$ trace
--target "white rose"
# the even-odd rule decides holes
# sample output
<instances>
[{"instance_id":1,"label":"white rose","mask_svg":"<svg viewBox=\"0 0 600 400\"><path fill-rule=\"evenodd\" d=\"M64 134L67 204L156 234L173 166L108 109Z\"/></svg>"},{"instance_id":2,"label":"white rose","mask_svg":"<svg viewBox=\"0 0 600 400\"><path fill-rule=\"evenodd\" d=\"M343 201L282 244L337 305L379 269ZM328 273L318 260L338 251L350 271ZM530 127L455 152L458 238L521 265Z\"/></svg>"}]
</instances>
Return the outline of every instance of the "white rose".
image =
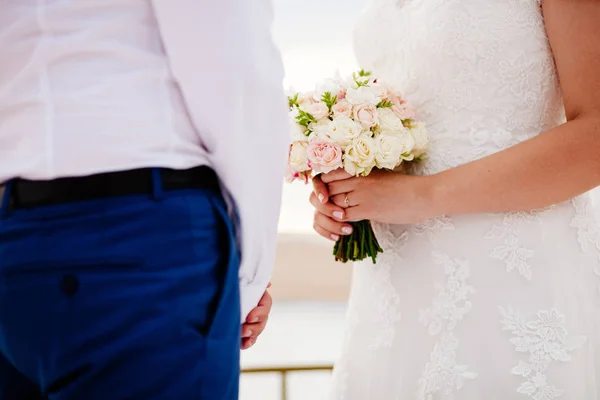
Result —
<instances>
[{"instance_id":1,"label":"white rose","mask_svg":"<svg viewBox=\"0 0 600 400\"><path fill-rule=\"evenodd\" d=\"M313 132L309 137L309 142L317 138L326 139L330 138L328 133L330 128L330 124L333 122L328 119L322 119L314 123L310 123L308 129Z\"/></svg>"},{"instance_id":2,"label":"white rose","mask_svg":"<svg viewBox=\"0 0 600 400\"><path fill-rule=\"evenodd\" d=\"M343 147L347 146L362 133L363 127L358 123L347 117L342 116L336 118L332 121L329 124L327 135L331 140Z\"/></svg>"},{"instance_id":3,"label":"white rose","mask_svg":"<svg viewBox=\"0 0 600 400\"><path fill-rule=\"evenodd\" d=\"M342 100L336 104L332 107L332 111L335 117L342 116L350 117L352 116L353 108L351 104L347 101L346 100Z\"/></svg>"},{"instance_id":4,"label":"white rose","mask_svg":"<svg viewBox=\"0 0 600 400\"><path fill-rule=\"evenodd\" d=\"M297 107L293 107L290 111L289 114L289 118L293 121L295 121L299 114L299 111Z\"/></svg>"},{"instance_id":5,"label":"white rose","mask_svg":"<svg viewBox=\"0 0 600 400\"><path fill-rule=\"evenodd\" d=\"M370 86L374 92L378 97L382 99L387 97L390 92L390 90L385 86L379 83L371 83Z\"/></svg>"},{"instance_id":6,"label":"white rose","mask_svg":"<svg viewBox=\"0 0 600 400\"><path fill-rule=\"evenodd\" d=\"M429 143L428 135L426 127L424 123L416 123L411 126L410 131L415 141L415 146L413 152L416 157L417 157L425 153L428 147Z\"/></svg>"},{"instance_id":7,"label":"white rose","mask_svg":"<svg viewBox=\"0 0 600 400\"><path fill-rule=\"evenodd\" d=\"M293 142L302 141L308 141L308 137L306 134L307 131L306 128L298 124L295 120L291 120L290 123L290 128L291 138Z\"/></svg>"},{"instance_id":8,"label":"white rose","mask_svg":"<svg viewBox=\"0 0 600 400\"><path fill-rule=\"evenodd\" d=\"M405 131L406 129L403 124L401 119L394 112L388 108L382 108L378 110L379 112L379 127L378 131L392 134L395 133L399 133Z\"/></svg>"},{"instance_id":9,"label":"white rose","mask_svg":"<svg viewBox=\"0 0 600 400\"><path fill-rule=\"evenodd\" d=\"M329 116L329 109L325 103L321 102L316 102L307 106L304 110L305 111L312 115L316 120L320 120Z\"/></svg>"},{"instance_id":10,"label":"white rose","mask_svg":"<svg viewBox=\"0 0 600 400\"><path fill-rule=\"evenodd\" d=\"M349 174L357 176L360 175L368 175L375 165L376 145L374 139L365 134L354 139L346 150L344 161L344 168Z\"/></svg>"},{"instance_id":11,"label":"white rose","mask_svg":"<svg viewBox=\"0 0 600 400\"><path fill-rule=\"evenodd\" d=\"M289 158L289 164L295 172L302 172L310 170L307 149L308 143L304 141L300 142L295 142L291 145L290 149Z\"/></svg>"},{"instance_id":12,"label":"white rose","mask_svg":"<svg viewBox=\"0 0 600 400\"><path fill-rule=\"evenodd\" d=\"M413 159L412 154L406 158L401 155L406 154L410 154L414 147L415 142L411 134L407 130L406 134L398 135L381 134L375 138L376 150L375 160L378 167L392 170L398 166L402 161L404 159Z\"/></svg>"},{"instance_id":13,"label":"white rose","mask_svg":"<svg viewBox=\"0 0 600 400\"><path fill-rule=\"evenodd\" d=\"M364 104L368 104L377 105L381 99L377 95L373 88L366 86L362 86L357 89L349 88L346 94L346 99L353 105Z\"/></svg>"}]
</instances>

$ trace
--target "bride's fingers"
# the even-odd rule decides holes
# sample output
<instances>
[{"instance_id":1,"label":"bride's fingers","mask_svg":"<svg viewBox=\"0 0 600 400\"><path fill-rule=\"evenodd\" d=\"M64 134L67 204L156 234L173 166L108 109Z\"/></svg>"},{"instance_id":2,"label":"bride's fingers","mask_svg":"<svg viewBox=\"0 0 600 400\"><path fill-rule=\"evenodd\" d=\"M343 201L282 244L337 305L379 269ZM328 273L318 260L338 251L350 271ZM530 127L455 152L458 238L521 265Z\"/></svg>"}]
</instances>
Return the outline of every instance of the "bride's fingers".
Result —
<instances>
[{"instance_id":1,"label":"bride's fingers","mask_svg":"<svg viewBox=\"0 0 600 400\"><path fill-rule=\"evenodd\" d=\"M322 175L322 181L326 183L327 184L334 181L349 179L353 176L349 174L342 168L338 169Z\"/></svg>"},{"instance_id":2,"label":"bride's fingers","mask_svg":"<svg viewBox=\"0 0 600 400\"><path fill-rule=\"evenodd\" d=\"M339 220L341 220L345 217L345 213L343 208L337 206L330 202L322 203L318 198L315 192L311 193L309 201L315 207L317 211L328 216L333 217Z\"/></svg>"},{"instance_id":3,"label":"bride's fingers","mask_svg":"<svg viewBox=\"0 0 600 400\"><path fill-rule=\"evenodd\" d=\"M357 206L358 204L356 200L356 196L355 195L354 197L352 193L342 193L344 194L340 194L330 197L330 202L340 207L347 209L347 208ZM346 199L347 197L348 201L346 203Z\"/></svg>"},{"instance_id":4,"label":"bride's fingers","mask_svg":"<svg viewBox=\"0 0 600 400\"><path fill-rule=\"evenodd\" d=\"M331 240L338 241L340 236L352 234L353 229L350 224L344 223L339 222L325 215L315 211L314 222L314 229L321 235Z\"/></svg>"},{"instance_id":5,"label":"bride's fingers","mask_svg":"<svg viewBox=\"0 0 600 400\"><path fill-rule=\"evenodd\" d=\"M330 198L333 196L344 193L348 193L354 191L360 178L349 178L351 179L342 180L329 183L328 186L329 194Z\"/></svg>"},{"instance_id":6,"label":"bride's fingers","mask_svg":"<svg viewBox=\"0 0 600 400\"><path fill-rule=\"evenodd\" d=\"M327 203L329 197L327 185L322 181L322 179L321 175L318 175L314 177L312 181L313 185L313 191L320 203Z\"/></svg>"},{"instance_id":7,"label":"bride's fingers","mask_svg":"<svg viewBox=\"0 0 600 400\"><path fill-rule=\"evenodd\" d=\"M320 226L315 223L314 222L313 228L317 234L329 240L336 242L340 239L340 236L332 232L326 230Z\"/></svg>"}]
</instances>

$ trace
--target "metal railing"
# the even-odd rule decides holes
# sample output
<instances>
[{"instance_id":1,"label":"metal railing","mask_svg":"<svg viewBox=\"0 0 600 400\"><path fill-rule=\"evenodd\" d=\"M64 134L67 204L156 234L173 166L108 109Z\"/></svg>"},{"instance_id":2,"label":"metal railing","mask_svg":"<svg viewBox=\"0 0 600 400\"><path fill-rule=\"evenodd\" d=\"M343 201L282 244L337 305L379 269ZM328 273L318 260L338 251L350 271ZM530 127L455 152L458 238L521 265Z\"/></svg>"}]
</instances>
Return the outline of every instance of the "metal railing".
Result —
<instances>
[{"instance_id":1,"label":"metal railing","mask_svg":"<svg viewBox=\"0 0 600 400\"><path fill-rule=\"evenodd\" d=\"M281 400L288 400L288 375L291 373L296 373L320 371L324 371L331 372L333 369L333 365L307 365L305 366L290 366L266 367L246 368L242 370L242 374L278 374L281 378L281 384L280 388L281 392Z\"/></svg>"}]
</instances>

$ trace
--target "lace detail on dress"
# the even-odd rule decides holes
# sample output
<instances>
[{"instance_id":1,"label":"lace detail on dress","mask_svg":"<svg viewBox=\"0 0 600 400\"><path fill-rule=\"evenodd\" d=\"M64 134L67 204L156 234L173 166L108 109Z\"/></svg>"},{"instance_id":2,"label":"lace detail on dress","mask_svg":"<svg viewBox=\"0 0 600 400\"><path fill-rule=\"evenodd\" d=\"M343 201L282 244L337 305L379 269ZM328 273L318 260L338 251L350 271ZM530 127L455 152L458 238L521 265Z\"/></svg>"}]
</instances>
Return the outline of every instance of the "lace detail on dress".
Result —
<instances>
[{"instance_id":1,"label":"lace detail on dress","mask_svg":"<svg viewBox=\"0 0 600 400\"><path fill-rule=\"evenodd\" d=\"M589 196L582 196L573 199L572 203L575 210L575 215L571 222L571 226L577 228L578 237L578 241L583 251L589 251L590 245L596 248L600 254L600 228L593 217L590 214Z\"/></svg>"},{"instance_id":2,"label":"lace detail on dress","mask_svg":"<svg viewBox=\"0 0 600 400\"><path fill-rule=\"evenodd\" d=\"M451 395L462 388L466 379L474 379L476 374L467 370L468 366L456 363L456 351L459 345L459 341L454 332L458 322L471 310L471 303L468 299L469 295L475 293L475 289L466 282L470 274L468 262L451 258L447 255L439 252L433 252L434 263L443 266L447 279L445 285L437 284L436 289L439 295L434 299L431 307L420 312L420 322L426 326L430 335L439 337L424 371L420 384L420 392L424 399L429 399L431 395L442 393L446 395Z\"/></svg>"},{"instance_id":3,"label":"lace detail on dress","mask_svg":"<svg viewBox=\"0 0 600 400\"><path fill-rule=\"evenodd\" d=\"M369 262L357 264L351 301L360 314L360 323L342 362L345 381L338 398L345 400L417 399L422 400L480 400L489 398L550 400L563 393L566 400L599 399L596 324L598 295L586 277L598 265L594 252L598 232L580 209L571 229L572 207L562 205L547 215L539 213L486 214L434 219L415 226L375 226L378 238L385 251L375 267ZM373 0L361 15L355 33L356 56L360 66L402 93L415 109L417 119L427 124L431 143L426 159L408 173L431 174L498 152L564 123L564 106L538 0ZM542 312L529 321L507 310L504 324L513 334L488 321L496 315L498 305L512 304L534 311L561 307L561 312L578 317L570 329L589 338L589 351L574 351L584 339L564 335L565 324L547 311L549 323ZM481 340L489 344L485 357L481 357ZM593 256L579 251L575 237ZM568 271L572 263L583 268L573 273ZM566 363L570 353L578 357Z\"/></svg>"},{"instance_id":4,"label":"lace detail on dress","mask_svg":"<svg viewBox=\"0 0 600 400\"><path fill-rule=\"evenodd\" d=\"M520 226L524 223L529 223L540 220L540 216L546 209L527 212L516 212L505 214L503 220L502 224L494 224L491 229L485 236L486 239L491 239L502 240L503 244L497 246L490 252L490 257L504 262L506 266L507 271L517 270L521 276L528 280L532 279L532 273L529 261L534 255L534 250L524 247L520 242L518 234Z\"/></svg>"},{"instance_id":5,"label":"lace detail on dress","mask_svg":"<svg viewBox=\"0 0 600 400\"><path fill-rule=\"evenodd\" d=\"M352 344L352 336L360 322L359 316L352 307L350 307L347 316L347 326L344 343L341 355L336 364L333 374L333 380L331 388L330 400L346 400L347 398L349 374L348 368L349 358L352 353L351 342Z\"/></svg>"},{"instance_id":6,"label":"lace detail on dress","mask_svg":"<svg viewBox=\"0 0 600 400\"><path fill-rule=\"evenodd\" d=\"M563 391L548 383L546 372L553 361L566 362L571 361L570 351L581 348L588 338L584 336L573 336L569 337L565 325L565 317L555 309L538 311L536 320L525 321L518 311L498 307L504 319L502 320L503 330L512 332L515 336L509 340L516 348L517 352L529 353L528 361L520 361L510 372L526 379L517 390L518 393L524 394L536 400L549 400L563 396Z\"/></svg>"},{"instance_id":7,"label":"lace detail on dress","mask_svg":"<svg viewBox=\"0 0 600 400\"><path fill-rule=\"evenodd\" d=\"M573 199L572 202L575 212L575 214L571 222L571 226L577 229L578 241L581 247L582 251L586 252L590 250L590 245L598 254L599 262L594 269L594 273L600 278L600 227L591 212L590 196L584 195Z\"/></svg>"},{"instance_id":8,"label":"lace detail on dress","mask_svg":"<svg viewBox=\"0 0 600 400\"><path fill-rule=\"evenodd\" d=\"M391 348L394 342L396 325L402 318L400 311L400 298L392 282L391 275L392 266L398 267L402 259L401 252L408 238L408 232L404 231L399 234L395 233L390 225L373 225L379 242L385 252L379 255L377 265L362 263L359 268L370 268L372 285L371 290L374 301L372 309L372 321L377 327L376 333L369 347L372 351L382 348Z\"/></svg>"},{"instance_id":9,"label":"lace detail on dress","mask_svg":"<svg viewBox=\"0 0 600 400\"><path fill-rule=\"evenodd\" d=\"M427 235L430 242L434 242L437 237L437 232L442 231L454 230L454 226L450 217L446 216L439 216L441 217L436 217L423 222L412 226L412 232L418 235Z\"/></svg>"}]
</instances>

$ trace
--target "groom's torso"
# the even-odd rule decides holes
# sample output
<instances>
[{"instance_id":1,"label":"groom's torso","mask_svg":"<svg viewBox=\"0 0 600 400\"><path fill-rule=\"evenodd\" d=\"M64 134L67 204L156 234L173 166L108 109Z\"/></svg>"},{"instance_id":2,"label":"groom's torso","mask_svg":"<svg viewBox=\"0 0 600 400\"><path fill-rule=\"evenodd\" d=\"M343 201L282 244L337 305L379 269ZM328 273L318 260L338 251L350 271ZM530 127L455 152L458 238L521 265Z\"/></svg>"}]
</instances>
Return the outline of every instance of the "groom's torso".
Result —
<instances>
[{"instance_id":1,"label":"groom's torso","mask_svg":"<svg viewBox=\"0 0 600 400\"><path fill-rule=\"evenodd\" d=\"M67 176L83 176L96 173L156 166L183 169L206 163L206 152L202 145L200 136L192 126L177 86L172 78L159 31L150 2L137 0L36 1L26 0L17 2L0 2L0 145L0 182L16 177L35 179L49 179Z\"/></svg>"},{"instance_id":2,"label":"groom's torso","mask_svg":"<svg viewBox=\"0 0 600 400\"><path fill-rule=\"evenodd\" d=\"M270 0L223 0L216 2L184 0L0 0L0 184L16 176L37 180L150 167L185 168L207 164L215 170L229 198L234 200L241 222L238 230L243 255L239 273L242 290L242 318L256 305L268 283L274 260L275 239L288 143L287 103L283 91L283 64L270 32L273 14Z\"/></svg>"}]
</instances>

